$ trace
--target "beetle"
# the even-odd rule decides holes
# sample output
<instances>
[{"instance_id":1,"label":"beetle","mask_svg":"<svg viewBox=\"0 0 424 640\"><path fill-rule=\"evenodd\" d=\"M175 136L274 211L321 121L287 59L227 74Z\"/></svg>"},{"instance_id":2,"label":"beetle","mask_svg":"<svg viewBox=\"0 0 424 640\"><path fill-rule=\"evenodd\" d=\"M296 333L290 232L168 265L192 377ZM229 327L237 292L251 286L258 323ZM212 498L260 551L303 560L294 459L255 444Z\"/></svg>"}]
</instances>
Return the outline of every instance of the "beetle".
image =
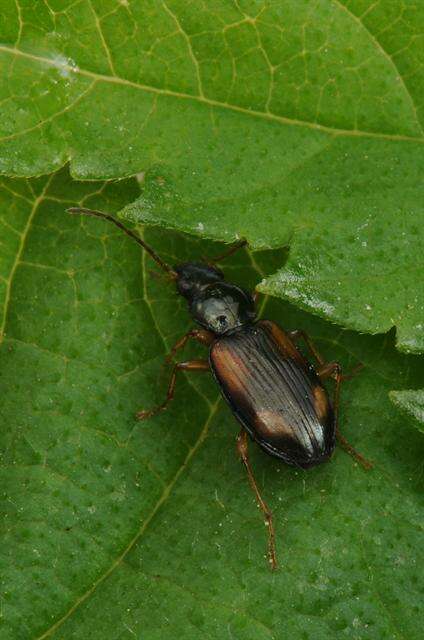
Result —
<instances>
[{"instance_id":1,"label":"beetle","mask_svg":"<svg viewBox=\"0 0 424 640\"><path fill-rule=\"evenodd\" d=\"M112 216L100 211L73 206L67 212L101 218L111 222L136 241L175 282L178 294L187 300L189 313L200 328L191 329L173 347L167 359L171 361L179 350L183 348L190 338L210 348L208 360L185 361L174 364L165 400L153 409L139 411L136 415L138 420L145 420L164 410L173 398L178 371L211 371L223 396L241 427L237 440L237 450L246 470L250 484L268 527L268 555L272 570L277 567L275 536L272 514L261 495L250 465L248 454L248 436L268 454L290 465L306 469L324 462L330 458L335 448L336 438L347 451L368 470L372 465L347 442L338 430L338 416L340 384L345 379L337 362L325 362L307 334L302 329L288 332L272 321L258 319L255 308L256 297L235 284L226 281L223 272L214 265L248 243L241 241L224 253L208 263L188 262L171 267L140 237ZM334 399L332 403L322 382L329 378L335 379ZM319 366L314 366L297 347L301 338Z\"/></svg>"}]
</instances>

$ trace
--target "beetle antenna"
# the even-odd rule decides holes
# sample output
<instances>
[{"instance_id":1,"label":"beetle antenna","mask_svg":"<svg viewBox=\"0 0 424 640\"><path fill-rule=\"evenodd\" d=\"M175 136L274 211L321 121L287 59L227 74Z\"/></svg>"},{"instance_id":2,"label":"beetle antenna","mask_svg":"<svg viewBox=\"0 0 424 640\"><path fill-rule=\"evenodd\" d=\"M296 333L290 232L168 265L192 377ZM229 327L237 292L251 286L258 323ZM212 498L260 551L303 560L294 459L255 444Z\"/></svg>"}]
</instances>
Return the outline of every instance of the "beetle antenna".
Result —
<instances>
[{"instance_id":1,"label":"beetle antenna","mask_svg":"<svg viewBox=\"0 0 424 640\"><path fill-rule=\"evenodd\" d=\"M78 214L96 217L105 219L111 222L126 234L137 242L153 259L160 267L170 275L172 279L177 279L177 274L173 268L163 261L158 254L135 233L129 229L123 224L112 216L101 211L80 207L72 207L67 209L67 212L71 214Z\"/></svg>"}]
</instances>

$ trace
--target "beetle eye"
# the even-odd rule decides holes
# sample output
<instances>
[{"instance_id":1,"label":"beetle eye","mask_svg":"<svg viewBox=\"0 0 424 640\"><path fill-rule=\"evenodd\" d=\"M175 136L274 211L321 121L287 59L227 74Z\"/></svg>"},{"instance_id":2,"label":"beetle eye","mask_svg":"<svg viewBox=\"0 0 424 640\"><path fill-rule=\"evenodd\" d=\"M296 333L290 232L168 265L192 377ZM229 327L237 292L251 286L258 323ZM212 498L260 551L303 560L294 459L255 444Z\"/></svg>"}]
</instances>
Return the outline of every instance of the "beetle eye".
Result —
<instances>
[{"instance_id":1,"label":"beetle eye","mask_svg":"<svg viewBox=\"0 0 424 640\"><path fill-rule=\"evenodd\" d=\"M179 289L181 293L185 293L189 291L192 287L192 283L190 281L186 280L181 280L179 283Z\"/></svg>"},{"instance_id":2,"label":"beetle eye","mask_svg":"<svg viewBox=\"0 0 424 640\"><path fill-rule=\"evenodd\" d=\"M221 315L217 317L217 322L220 328L221 329L225 328L227 324L227 320L226 316L222 315Z\"/></svg>"}]
</instances>

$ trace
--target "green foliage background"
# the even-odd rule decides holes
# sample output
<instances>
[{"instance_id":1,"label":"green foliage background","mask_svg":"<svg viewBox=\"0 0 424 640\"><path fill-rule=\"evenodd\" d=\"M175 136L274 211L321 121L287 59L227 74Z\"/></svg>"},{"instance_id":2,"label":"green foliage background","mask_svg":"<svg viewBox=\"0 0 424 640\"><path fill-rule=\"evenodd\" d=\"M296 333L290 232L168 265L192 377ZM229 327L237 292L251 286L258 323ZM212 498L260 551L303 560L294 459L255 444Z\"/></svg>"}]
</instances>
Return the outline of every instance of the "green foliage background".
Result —
<instances>
[{"instance_id":1,"label":"green foliage background","mask_svg":"<svg viewBox=\"0 0 424 640\"><path fill-rule=\"evenodd\" d=\"M411 0L315 0L183 2L179 1L0 1L0 215L0 383L2 520L0 616L1 638L180 638L411 639L422 637L422 458L423 388L424 306L422 269L423 201L424 7ZM362 361L365 369L343 389L341 424L346 437L376 465L368 475L339 450L331 463L305 473L291 469L251 448L252 462L265 497L274 511L281 570L271 575L264 557L266 533L233 448L237 426L208 375L181 378L173 408L147 423L136 423L133 413L163 398L168 376L163 356L191 324L184 304L132 242L100 221L67 217L65 208L77 204L97 207L158 228L144 230L146 237L170 263L220 253L216 242L246 237L253 250L236 255L224 265L227 277L264 293L260 313L287 327L307 330L329 360L338 359L347 370ZM186 354L200 356L201 347L190 346Z\"/></svg>"}]
</instances>

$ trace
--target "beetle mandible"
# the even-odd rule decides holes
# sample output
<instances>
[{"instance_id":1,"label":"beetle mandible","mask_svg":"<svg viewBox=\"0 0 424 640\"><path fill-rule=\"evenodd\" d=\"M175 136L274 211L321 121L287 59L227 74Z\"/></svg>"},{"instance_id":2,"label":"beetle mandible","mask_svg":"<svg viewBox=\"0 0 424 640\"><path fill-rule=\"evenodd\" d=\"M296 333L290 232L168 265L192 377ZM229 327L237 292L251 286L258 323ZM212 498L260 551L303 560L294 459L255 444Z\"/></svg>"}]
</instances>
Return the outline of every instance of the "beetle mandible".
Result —
<instances>
[{"instance_id":1,"label":"beetle mandible","mask_svg":"<svg viewBox=\"0 0 424 640\"><path fill-rule=\"evenodd\" d=\"M330 459L334 449L336 438L347 451L368 470L372 465L349 444L338 430L338 416L340 385L345 378L337 361L326 363L307 334L300 330L286 332L274 322L257 318L255 307L256 297L234 284L225 281L223 272L213 264L246 245L246 241L242 241L233 246L224 254L207 263L189 262L172 267L165 263L143 239L109 214L87 208L73 207L67 212L98 217L111 222L141 245L176 284L177 292L187 300L189 312L194 320L201 328L192 329L177 342L168 357L169 361L191 338L209 347L209 359L174 363L165 401L152 409L139 411L136 415L137 419L144 420L164 410L173 398L178 371L211 371L224 398L242 427L237 439L237 449L248 475L249 482L268 526L268 554L272 570L277 567L274 526L271 512L261 495L250 465L248 455L248 435L267 453L291 465L306 469ZM303 340L318 364L317 369L297 350L296 341ZM330 378L335 380L334 400L332 404L322 381Z\"/></svg>"}]
</instances>

